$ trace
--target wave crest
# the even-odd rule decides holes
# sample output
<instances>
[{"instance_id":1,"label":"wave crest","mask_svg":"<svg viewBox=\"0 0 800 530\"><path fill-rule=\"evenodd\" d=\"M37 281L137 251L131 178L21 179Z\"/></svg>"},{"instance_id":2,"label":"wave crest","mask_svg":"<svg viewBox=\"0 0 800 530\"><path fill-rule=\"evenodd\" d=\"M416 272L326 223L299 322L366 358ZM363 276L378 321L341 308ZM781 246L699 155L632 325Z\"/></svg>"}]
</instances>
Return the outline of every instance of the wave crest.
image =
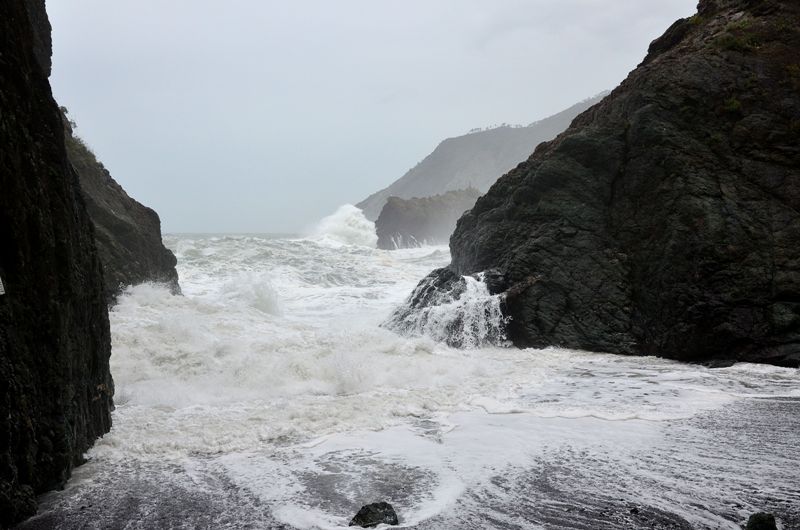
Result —
<instances>
[{"instance_id":1,"label":"wave crest","mask_svg":"<svg viewBox=\"0 0 800 530\"><path fill-rule=\"evenodd\" d=\"M362 210L350 204L346 204L341 206L332 214L322 219L313 230L313 237L342 244L364 246L373 248L377 246L378 237L375 231L375 225L365 217Z\"/></svg>"}]
</instances>

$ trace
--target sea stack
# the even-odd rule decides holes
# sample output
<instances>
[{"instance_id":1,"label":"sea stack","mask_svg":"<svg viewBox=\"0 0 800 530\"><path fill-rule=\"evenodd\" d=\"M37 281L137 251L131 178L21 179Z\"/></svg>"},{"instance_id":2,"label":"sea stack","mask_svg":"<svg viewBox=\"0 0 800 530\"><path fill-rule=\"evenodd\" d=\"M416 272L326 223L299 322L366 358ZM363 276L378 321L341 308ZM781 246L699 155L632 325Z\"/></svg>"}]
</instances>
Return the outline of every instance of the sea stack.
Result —
<instances>
[{"instance_id":1,"label":"sea stack","mask_svg":"<svg viewBox=\"0 0 800 530\"><path fill-rule=\"evenodd\" d=\"M519 347L559 346L612 353L655 355L687 361L729 359L797 366L800 361L800 27L800 3L788 0L701 0L696 16L678 21L650 45L646 58L610 96L576 118L569 129L552 141L539 146L528 160L504 176L460 219L450 242L452 257L449 273L467 275L494 268L506 279L509 338Z\"/></svg>"},{"instance_id":2,"label":"sea stack","mask_svg":"<svg viewBox=\"0 0 800 530\"><path fill-rule=\"evenodd\" d=\"M419 247L425 244L446 244L454 229L457 221L465 211L472 207L481 193L474 187L463 190L456 190L429 197L416 197L409 199L394 197L388 198L375 224L378 237L378 248L388 250Z\"/></svg>"},{"instance_id":3,"label":"sea stack","mask_svg":"<svg viewBox=\"0 0 800 530\"><path fill-rule=\"evenodd\" d=\"M6 0L0 4L0 195L0 301L0 526L8 526L36 511L35 495L63 484L95 439L110 429L113 386L109 370L110 343L109 322L100 261L95 244L94 230L81 194L77 176L67 156L61 114L53 98L48 80L50 65L50 31L43 0Z\"/></svg>"}]
</instances>

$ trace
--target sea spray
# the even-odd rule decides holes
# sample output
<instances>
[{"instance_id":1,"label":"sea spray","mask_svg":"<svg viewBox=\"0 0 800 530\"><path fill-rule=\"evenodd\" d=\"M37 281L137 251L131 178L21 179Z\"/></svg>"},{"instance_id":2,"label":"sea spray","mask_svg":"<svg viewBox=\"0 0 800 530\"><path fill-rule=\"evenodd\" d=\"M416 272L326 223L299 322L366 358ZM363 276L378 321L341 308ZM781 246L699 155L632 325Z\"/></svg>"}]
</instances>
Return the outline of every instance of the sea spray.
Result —
<instances>
[{"instance_id":1,"label":"sea spray","mask_svg":"<svg viewBox=\"0 0 800 530\"><path fill-rule=\"evenodd\" d=\"M450 292L465 306L457 335L464 338L464 327L486 337L478 322L503 299L487 294L502 290L503 282L494 272L468 280L451 271L447 284L435 281L415 290L421 276L451 261L446 247L385 251L358 245L250 234L166 237L178 258L184 296L174 296L162 285L146 284L128 288L110 314L113 345L111 365L117 389L114 428L97 443L67 489L43 501L41 524L112 528L130 526L130 500L134 495L141 528L172 526L332 529L344 526L363 503L385 498L399 508L404 527L479 528L529 522L532 513L563 513L564 499L589 515L616 502L623 517L634 504L645 514L679 513L693 524L664 524L659 527L735 528L718 517L736 518L731 492L742 505L755 507L759 496L796 506L796 403L800 395L800 373L795 369L741 364L719 370L654 358L607 355L556 349L526 350L488 346L460 350L426 336L404 336L378 326L413 290L418 304ZM752 425L770 436L741 436L738 425ZM742 473L742 468L763 470L757 475Z\"/></svg>"},{"instance_id":2,"label":"sea spray","mask_svg":"<svg viewBox=\"0 0 800 530\"><path fill-rule=\"evenodd\" d=\"M245 307L250 307L264 313L279 316L283 313L278 296L268 276L262 273L243 272L231 277L220 285L219 299L227 304L240 304Z\"/></svg>"},{"instance_id":3,"label":"sea spray","mask_svg":"<svg viewBox=\"0 0 800 530\"><path fill-rule=\"evenodd\" d=\"M408 248L412 248L431 247L441 245L441 241L425 239L417 239L414 235L408 234L404 235L400 233L396 233L389 238L391 250L396 250Z\"/></svg>"},{"instance_id":4,"label":"sea spray","mask_svg":"<svg viewBox=\"0 0 800 530\"><path fill-rule=\"evenodd\" d=\"M400 233L395 233L390 239L394 250L405 248L418 248L426 245L426 241L420 241L412 235L405 236Z\"/></svg>"},{"instance_id":5,"label":"sea spray","mask_svg":"<svg viewBox=\"0 0 800 530\"><path fill-rule=\"evenodd\" d=\"M341 206L332 214L322 219L312 231L312 236L318 239L325 240L341 244L356 245L374 248L377 244L378 237L375 231L375 225L364 216L363 211L349 203Z\"/></svg>"},{"instance_id":6,"label":"sea spray","mask_svg":"<svg viewBox=\"0 0 800 530\"><path fill-rule=\"evenodd\" d=\"M446 343L451 346L463 348L476 348L493 345L500 346L507 344L506 327L508 319L502 312L503 294L491 294L483 272L472 276L461 276L451 275L448 281L440 282L436 276L430 275L423 279L406 301L392 313L382 326L404 335L413 336L428 336L437 341Z\"/></svg>"}]
</instances>

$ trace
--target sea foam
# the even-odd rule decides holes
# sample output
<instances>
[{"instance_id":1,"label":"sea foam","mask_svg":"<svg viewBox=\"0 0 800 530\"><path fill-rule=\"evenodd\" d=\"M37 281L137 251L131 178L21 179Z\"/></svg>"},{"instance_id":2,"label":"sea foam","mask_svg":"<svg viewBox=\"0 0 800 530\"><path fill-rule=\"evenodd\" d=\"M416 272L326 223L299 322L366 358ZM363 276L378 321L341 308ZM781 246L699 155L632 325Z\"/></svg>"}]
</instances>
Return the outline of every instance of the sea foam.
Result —
<instances>
[{"instance_id":1,"label":"sea foam","mask_svg":"<svg viewBox=\"0 0 800 530\"><path fill-rule=\"evenodd\" d=\"M378 239L374 223L368 220L360 209L350 204L346 204L341 206L332 214L322 219L312 231L312 236L319 239L331 241L342 244L357 245L374 248L377 244Z\"/></svg>"},{"instance_id":2,"label":"sea foam","mask_svg":"<svg viewBox=\"0 0 800 530\"><path fill-rule=\"evenodd\" d=\"M524 489L537 481L525 471L567 460L576 476L570 480L595 497L605 495L593 475L622 484L643 464L642 481L657 473L664 475L656 485L644 486L640 496L664 510L700 495L707 506L725 507L726 494L717 495L706 478L696 484L670 482L684 464L672 464L677 443L696 477L715 476L715 468L691 451L710 442L694 431L680 431L680 439L664 437L678 428L747 399L797 399L800 377L795 369L742 365L716 370L655 358L627 357L558 349L517 350L486 339L502 320L499 298L491 295L480 277L466 278L462 294L444 303L409 335L380 327L429 271L450 261L446 247L382 251L366 245L335 243L329 237L290 239L262 236L166 237L177 255L184 296L176 296L160 285L143 284L128 289L110 313L113 347L111 365L117 389L114 428L89 451L95 467L87 467L89 492L107 472L115 485L132 469L185 481L187 490L227 488L246 492L279 521L302 529L343 527L361 503L382 498L395 502L404 525L413 525L446 513L455 504L478 521L489 505L498 507L492 517L505 517L502 506L528 496ZM709 510L689 507L681 515L699 526L721 526ZM449 326L469 348L451 348L440 330ZM768 480L780 486L781 460L759 453L775 462ZM748 455L718 448L727 463ZM247 522L247 514L236 514L237 520ZM737 478L723 469L729 481Z\"/></svg>"}]
</instances>

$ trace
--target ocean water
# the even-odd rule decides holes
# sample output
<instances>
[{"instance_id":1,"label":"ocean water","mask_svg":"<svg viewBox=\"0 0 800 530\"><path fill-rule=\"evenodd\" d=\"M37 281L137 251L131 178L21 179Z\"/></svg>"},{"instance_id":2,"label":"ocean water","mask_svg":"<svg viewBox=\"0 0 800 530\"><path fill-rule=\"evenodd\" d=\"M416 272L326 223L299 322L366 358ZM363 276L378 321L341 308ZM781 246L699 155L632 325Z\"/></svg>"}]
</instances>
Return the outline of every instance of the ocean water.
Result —
<instances>
[{"instance_id":1,"label":"ocean water","mask_svg":"<svg viewBox=\"0 0 800 530\"><path fill-rule=\"evenodd\" d=\"M800 528L800 374L797 369L745 364L716 369L652 358L618 356L561 349L523 350L508 347L496 332L488 342L486 331L502 325L496 301L478 281L471 280L463 297L446 305L422 325L406 326L401 335L382 325L429 271L450 262L447 247L377 251L371 226L354 207L343 207L304 238L262 235L168 235L164 242L176 253L183 296L172 296L164 286L145 284L129 288L111 312L116 407L112 431L97 443L64 490L44 496L40 514L21 528L344 528L362 504L382 500L394 504L402 526L418 528L739 528L750 513L763 510L778 514L784 528ZM467 349L449 348L437 330L458 316Z\"/></svg>"}]
</instances>

